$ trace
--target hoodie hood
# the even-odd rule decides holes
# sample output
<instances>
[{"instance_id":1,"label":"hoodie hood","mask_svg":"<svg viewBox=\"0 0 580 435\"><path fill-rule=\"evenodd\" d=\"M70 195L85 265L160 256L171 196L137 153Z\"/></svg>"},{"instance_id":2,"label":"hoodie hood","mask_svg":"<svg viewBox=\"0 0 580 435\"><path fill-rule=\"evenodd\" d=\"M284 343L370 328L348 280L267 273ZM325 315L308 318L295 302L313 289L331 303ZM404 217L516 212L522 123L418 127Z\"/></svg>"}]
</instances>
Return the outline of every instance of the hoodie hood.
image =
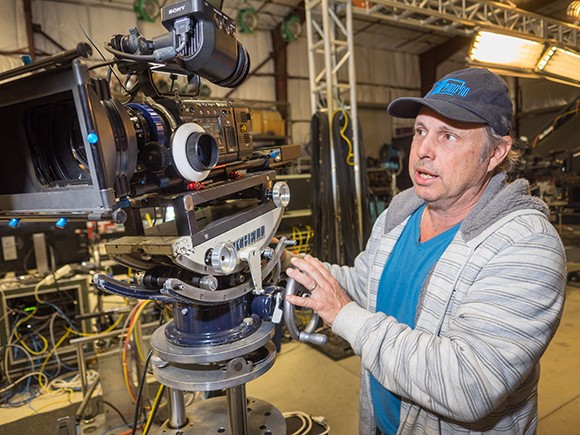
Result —
<instances>
[{"instance_id":1,"label":"hoodie hood","mask_svg":"<svg viewBox=\"0 0 580 435\"><path fill-rule=\"evenodd\" d=\"M518 179L510 183L506 183L506 173L501 173L492 177L481 198L460 226L460 230L464 240L468 241L476 237L492 224L513 212L524 209L537 210L548 216L550 208L540 199L530 195L529 184L526 179ZM396 196L388 207L386 221L390 223L385 229L385 233L389 232L401 223L425 202L415 194L414 188L410 188Z\"/></svg>"}]
</instances>

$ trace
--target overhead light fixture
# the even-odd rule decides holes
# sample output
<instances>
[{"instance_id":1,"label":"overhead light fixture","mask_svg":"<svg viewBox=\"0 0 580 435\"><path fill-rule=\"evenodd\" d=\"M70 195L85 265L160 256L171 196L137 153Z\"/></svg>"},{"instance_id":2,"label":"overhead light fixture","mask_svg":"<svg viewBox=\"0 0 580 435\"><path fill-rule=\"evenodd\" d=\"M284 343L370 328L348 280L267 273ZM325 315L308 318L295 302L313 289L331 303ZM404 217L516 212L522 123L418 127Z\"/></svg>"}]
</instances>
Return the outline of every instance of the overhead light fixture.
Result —
<instances>
[{"instance_id":1,"label":"overhead light fixture","mask_svg":"<svg viewBox=\"0 0 580 435\"><path fill-rule=\"evenodd\" d=\"M281 30L282 36L285 41L290 42L298 40L302 34L303 28L302 24L302 20L296 15L290 15L285 18L281 24Z\"/></svg>"},{"instance_id":2,"label":"overhead light fixture","mask_svg":"<svg viewBox=\"0 0 580 435\"><path fill-rule=\"evenodd\" d=\"M542 42L489 31L479 31L476 34L469 52L469 60L473 62L496 65L504 68L521 69L531 71L535 68L544 51L545 47Z\"/></svg>"},{"instance_id":3,"label":"overhead light fixture","mask_svg":"<svg viewBox=\"0 0 580 435\"><path fill-rule=\"evenodd\" d=\"M576 19L580 19L580 1L572 1L568 6L566 11L568 16L569 16Z\"/></svg>"},{"instance_id":4,"label":"overhead light fixture","mask_svg":"<svg viewBox=\"0 0 580 435\"><path fill-rule=\"evenodd\" d=\"M546 52L537 65L537 71L551 78L558 79L569 82L570 80L580 85L580 54L571 50L558 47L552 46Z\"/></svg>"},{"instance_id":5,"label":"overhead light fixture","mask_svg":"<svg viewBox=\"0 0 580 435\"><path fill-rule=\"evenodd\" d=\"M249 6L239 10L236 20L241 33L254 33L258 27L259 23L259 19L258 15L256 11L253 7Z\"/></svg>"}]
</instances>

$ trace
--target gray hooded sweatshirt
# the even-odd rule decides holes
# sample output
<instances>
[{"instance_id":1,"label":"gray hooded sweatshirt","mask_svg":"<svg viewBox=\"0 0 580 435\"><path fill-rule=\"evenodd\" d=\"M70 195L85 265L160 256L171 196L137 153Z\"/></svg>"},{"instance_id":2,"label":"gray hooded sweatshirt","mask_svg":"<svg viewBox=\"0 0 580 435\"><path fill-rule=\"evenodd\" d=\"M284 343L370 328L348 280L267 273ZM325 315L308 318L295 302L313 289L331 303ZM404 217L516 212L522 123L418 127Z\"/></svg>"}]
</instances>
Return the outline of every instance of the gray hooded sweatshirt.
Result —
<instances>
[{"instance_id":1,"label":"gray hooded sweatshirt","mask_svg":"<svg viewBox=\"0 0 580 435\"><path fill-rule=\"evenodd\" d=\"M399 434L534 434L537 427L537 386L539 378L539 360L557 329L563 308L566 282L565 253L559 236L547 218L548 208L542 201L530 195L527 180L505 183L505 173L493 177L480 200L461 225L460 229L423 284L417 309L416 326L412 329L386 314L376 312L377 289L385 264L409 217L424 202L410 189L395 197L387 210L377 220L365 250L357 257L354 267L325 265L354 300L340 311L333 325L333 331L347 340L361 360L360 434L374 434L376 429L369 385L369 374L373 375L382 385L402 398Z\"/></svg>"}]
</instances>

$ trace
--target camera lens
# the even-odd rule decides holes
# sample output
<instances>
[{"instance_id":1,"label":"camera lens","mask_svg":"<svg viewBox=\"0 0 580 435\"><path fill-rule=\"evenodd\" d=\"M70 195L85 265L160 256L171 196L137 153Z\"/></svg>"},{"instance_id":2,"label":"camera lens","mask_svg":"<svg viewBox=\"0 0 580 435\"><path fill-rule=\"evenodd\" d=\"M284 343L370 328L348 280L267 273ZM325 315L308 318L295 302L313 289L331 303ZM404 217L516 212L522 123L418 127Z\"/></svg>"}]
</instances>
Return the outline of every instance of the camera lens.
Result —
<instances>
[{"instance_id":1,"label":"camera lens","mask_svg":"<svg viewBox=\"0 0 580 435\"><path fill-rule=\"evenodd\" d=\"M206 133L193 133L188 138L186 146L186 155L189 162L196 171L201 171L210 170L217 164L218 156L218 146L213 136Z\"/></svg>"},{"instance_id":2,"label":"camera lens","mask_svg":"<svg viewBox=\"0 0 580 435\"><path fill-rule=\"evenodd\" d=\"M237 42L237 59L236 66L231 75L225 79L221 81L214 81L217 85L231 88L235 88L244 82L248 75L250 68L250 57L247 51L244 46Z\"/></svg>"},{"instance_id":3,"label":"camera lens","mask_svg":"<svg viewBox=\"0 0 580 435\"><path fill-rule=\"evenodd\" d=\"M26 113L26 130L36 173L39 180L44 186L56 186L86 184L90 178L86 154L80 131L80 126L72 101L61 101L59 106L46 105L35 107Z\"/></svg>"},{"instance_id":4,"label":"camera lens","mask_svg":"<svg viewBox=\"0 0 580 435\"><path fill-rule=\"evenodd\" d=\"M184 123L177 128L172 137L171 142L171 154L174 166L180 176L189 181L201 181L209 175L210 170L214 168L218 161L219 155L219 149L218 144L213 136L209 134L199 125L195 123Z\"/></svg>"}]
</instances>

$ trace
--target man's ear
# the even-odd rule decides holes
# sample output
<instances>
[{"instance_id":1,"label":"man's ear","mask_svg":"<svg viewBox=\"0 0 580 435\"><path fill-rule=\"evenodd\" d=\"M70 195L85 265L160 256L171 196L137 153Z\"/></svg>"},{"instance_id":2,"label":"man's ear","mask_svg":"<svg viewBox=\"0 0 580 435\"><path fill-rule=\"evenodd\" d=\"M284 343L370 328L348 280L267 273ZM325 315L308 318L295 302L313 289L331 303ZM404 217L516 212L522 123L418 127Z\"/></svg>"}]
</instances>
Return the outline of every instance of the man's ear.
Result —
<instances>
[{"instance_id":1,"label":"man's ear","mask_svg":"<svg viewBox=\"0 0 580 435\"><path fill-rule=\"evenodd\" d=\"M504 161L512 147L513 141L512 137L508 135L509 136L503 136L501 142L496 146L491 154L488 166L488 172L492 172Z\"/></svg>"}]
</instances>

